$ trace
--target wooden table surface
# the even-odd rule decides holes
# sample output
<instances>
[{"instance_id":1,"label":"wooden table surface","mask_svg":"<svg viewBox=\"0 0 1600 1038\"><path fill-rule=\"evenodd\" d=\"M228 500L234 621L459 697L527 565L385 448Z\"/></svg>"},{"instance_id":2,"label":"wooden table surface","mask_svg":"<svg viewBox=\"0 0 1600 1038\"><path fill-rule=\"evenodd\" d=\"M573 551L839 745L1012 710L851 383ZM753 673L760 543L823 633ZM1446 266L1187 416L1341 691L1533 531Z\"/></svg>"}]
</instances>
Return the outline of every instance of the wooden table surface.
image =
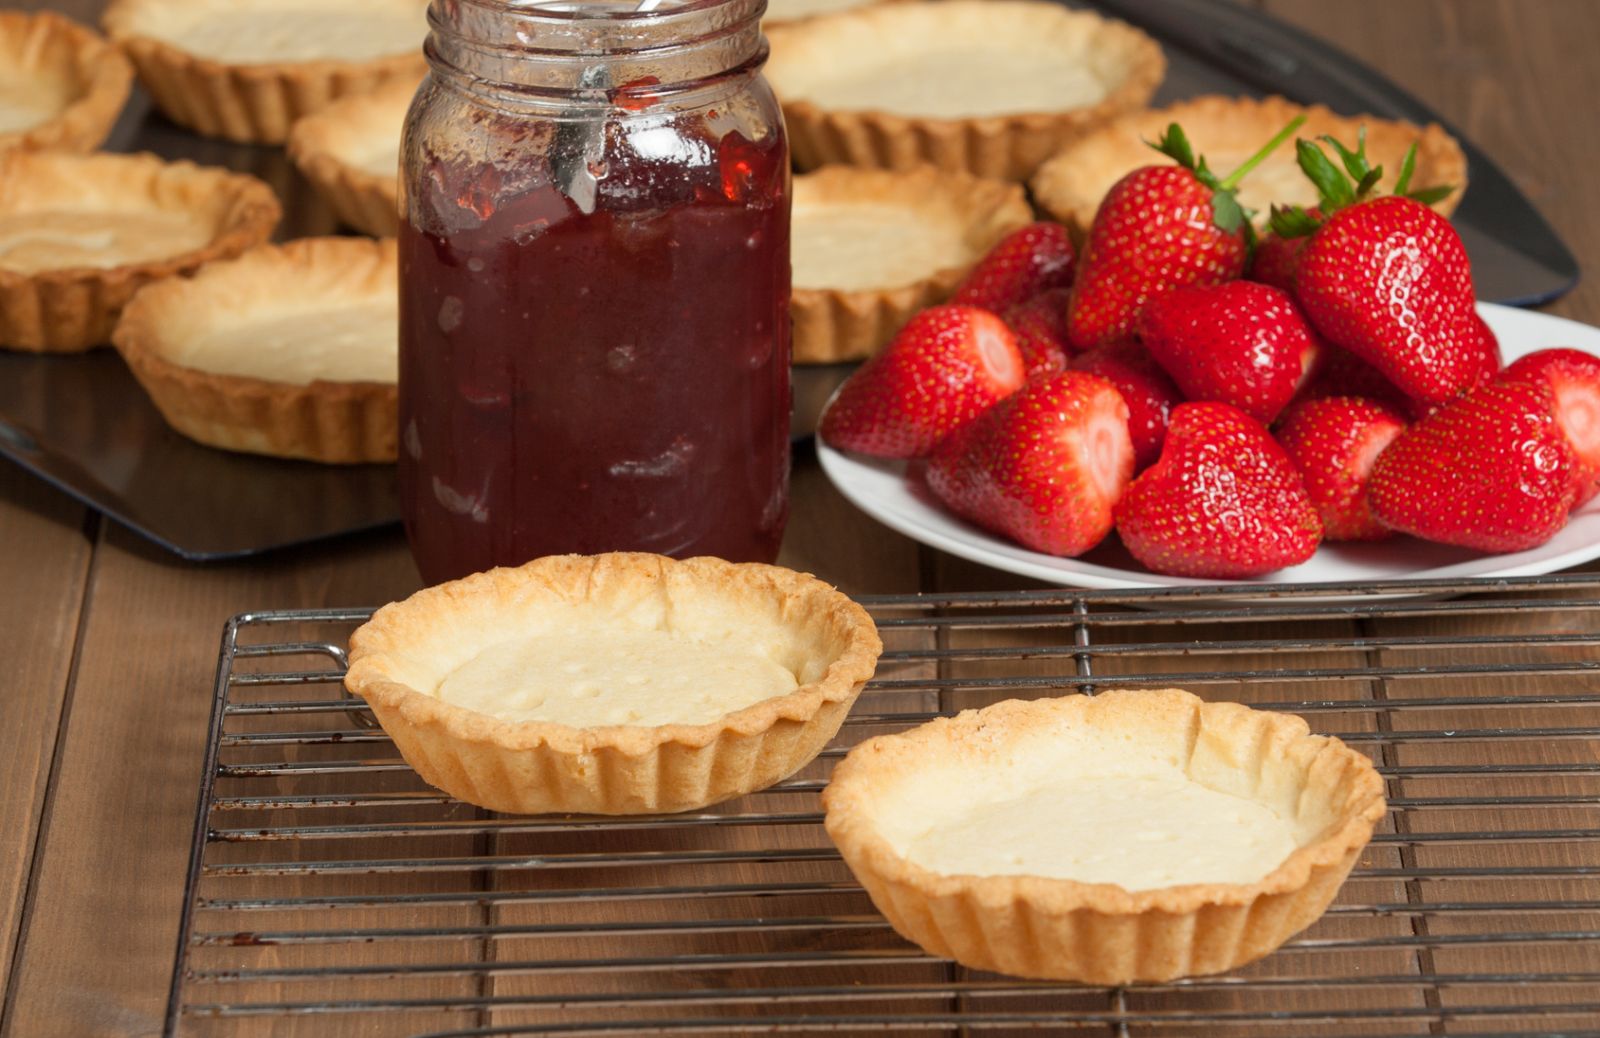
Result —
<instances>
[{"instance_id":1,"label":"wooden table surface","mask_svg":"<svg viewBox=\"0 0 1600 1038\"><path fill-rule=\"evenodd\" d=\"M0 844L0 975L5 1035L143 1035L157 1032L165 998L220 629L228 616L247 609L374 605L405 595L419 582L399 531L348 538L243 563L185 565L7 463L0 464ZM1600 138L1594 118L1600 71L1592 46L1600 36L1600 4L1591 0L1266 0L1258 5L1354 52L1439 109L1489 152L1563 234L1587 271L1600 268ZM811 457L796 458L793 517L781 561L858 593L1020 587L1024 583L921 547L865 518L832 491ZM1588 280L1550 310L1600 324L1600 281ZM22 0L22 7L44 7L92 18L97 0Z\"/></svg>"}]
</instances>

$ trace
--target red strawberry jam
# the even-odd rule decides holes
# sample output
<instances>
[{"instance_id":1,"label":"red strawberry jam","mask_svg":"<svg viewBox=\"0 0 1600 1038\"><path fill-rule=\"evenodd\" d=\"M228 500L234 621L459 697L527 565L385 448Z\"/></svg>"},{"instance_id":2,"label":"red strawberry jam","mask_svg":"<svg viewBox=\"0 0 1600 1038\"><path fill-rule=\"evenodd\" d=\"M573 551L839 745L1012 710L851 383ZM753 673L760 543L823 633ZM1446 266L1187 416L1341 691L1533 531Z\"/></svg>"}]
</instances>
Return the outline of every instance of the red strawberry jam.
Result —
<instances>
[{"instance_id":1,"label":"red strawberry jam","mask_svg":"<svg viewBox=\"0 0 1600 1038\"><path fill-rule=\"evenodd\" d=\"M657 107L648 91L613 90L599 159L588 164L595 193L588 207L566 191L557 119L533 122L483 112L469 139L491 145L444 155L412 139L404 226L401 230L400 487L407 532L422 575L431 583L548 554L629 550L771 562L777 552L788 512L789 294L788 154L780 126L751 140L749 119L707 108Z\"/></svg>"}]
</instances>

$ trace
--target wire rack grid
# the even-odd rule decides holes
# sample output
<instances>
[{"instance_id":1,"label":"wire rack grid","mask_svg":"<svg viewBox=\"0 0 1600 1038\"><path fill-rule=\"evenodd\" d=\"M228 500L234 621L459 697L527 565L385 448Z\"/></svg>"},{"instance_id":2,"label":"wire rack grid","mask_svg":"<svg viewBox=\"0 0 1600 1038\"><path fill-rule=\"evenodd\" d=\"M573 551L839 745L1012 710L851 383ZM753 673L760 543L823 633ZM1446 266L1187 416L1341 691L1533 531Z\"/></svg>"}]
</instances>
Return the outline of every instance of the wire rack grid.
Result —
<instances>
[{"instance_id":1,"label":"wire rack grid","mask_svg":"<svg viewBox=\"0 0 1600 1038\"><path fill-rule=\"evenodd\" d=\"M619 818L498 816L454 801L422 784L341 683L346 636L368 611L244 614L227 624L167 1018L167 1034L584 1035L807 1033L1158 1035L1600 1035L1600 576L1514 580L1245 589L1130 592L1047 592L866 598L885 638L882 664L837 739L812 766L769 790L689 815ZM1371 755L1387 780L1391 812L1327 916L1273 955L1232 975L1112 989L1040 983L973 971L927 955L895 935L854 882L822 831L817 797L832 764L860 739L1001 699L1165 685L1291 712Z\"/></svg>"}]
</instances>

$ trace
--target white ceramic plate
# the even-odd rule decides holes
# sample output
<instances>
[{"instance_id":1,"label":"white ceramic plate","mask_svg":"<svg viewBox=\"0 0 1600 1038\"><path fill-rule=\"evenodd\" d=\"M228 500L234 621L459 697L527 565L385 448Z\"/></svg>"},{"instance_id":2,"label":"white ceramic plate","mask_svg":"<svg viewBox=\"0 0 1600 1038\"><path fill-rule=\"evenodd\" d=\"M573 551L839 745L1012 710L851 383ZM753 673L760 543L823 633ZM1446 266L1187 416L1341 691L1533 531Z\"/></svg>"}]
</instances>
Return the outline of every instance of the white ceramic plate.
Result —
<instances>
[{"instance_id":1,"label":"white ceramic plate","mask_svg":"<svg viewBox=\"0 0 1600 1038\"><path fill-rule=\"evenodd\" d=\"M1219 581L1152 574L1136 562L1113 535L1093 551L1073 560L1031 551L959 519L940 506L915 474L908 478L906 464L839 452L818 439L817 450L824 472L847 499L884 524L926 545L1001 570L1067 587L1131 589L1215 584ZM1377 543L1325 543L1308 562L1253 580L1249 583L1365 582L1398 579L1524 576L1548 573L1600 557L1600 500L1599 496L1572 516L1566 527L1541 547L1515 554L1489 555L1401 536ZM1535 312L1486 303L1478 308L1498 337L1505 362L1548 347L1572 347L1600 355L1600 328Z\"/></svg>"}]
</instances>

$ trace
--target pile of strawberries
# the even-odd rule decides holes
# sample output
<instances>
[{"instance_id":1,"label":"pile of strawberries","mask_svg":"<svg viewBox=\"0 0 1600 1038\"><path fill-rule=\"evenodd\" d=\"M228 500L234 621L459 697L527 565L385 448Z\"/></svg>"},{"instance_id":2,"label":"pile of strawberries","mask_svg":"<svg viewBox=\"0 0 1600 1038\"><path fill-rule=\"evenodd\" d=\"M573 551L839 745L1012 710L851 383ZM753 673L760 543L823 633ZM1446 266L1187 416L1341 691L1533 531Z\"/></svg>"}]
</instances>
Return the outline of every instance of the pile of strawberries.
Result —
<instances>
[{"instance_id":1,"label":"pile of strawberries","mask_svg":"<svg viewBox=\"0 0 1600 1038\"><path fill-rule=\"evenodd\" d=\"M1456 230L1428 206L1444 189L1410 191L1412 154L1389 195L1374 191L1382 172L1369 166L1363 147L1298 140L1297 161L1320 191L1316 209L1274 208L1269 232L1258 242L1233 193L1240 178L1298 126L1294 124L1227 179L1213 175L1174 125L1157 146L1177 163L1132 171L1107 193L1078 256L1064 227L1038 222L1004 239L970 274L949 303L923 311L843 386L823 418L819 433L834 447L890 458L921 459L928 488L955 513L1044 553L1076 557L1115 530L1136 559L1160 574L1243 579L1306 561L1323 539L1375 540L1399 532L1491 553L1528 549L1549 540L1600 486L1600 359L1571 349L1543 349L1502 370L1497 341L1476 312L1469 262Z\"/></svg>"}]
</instances>

